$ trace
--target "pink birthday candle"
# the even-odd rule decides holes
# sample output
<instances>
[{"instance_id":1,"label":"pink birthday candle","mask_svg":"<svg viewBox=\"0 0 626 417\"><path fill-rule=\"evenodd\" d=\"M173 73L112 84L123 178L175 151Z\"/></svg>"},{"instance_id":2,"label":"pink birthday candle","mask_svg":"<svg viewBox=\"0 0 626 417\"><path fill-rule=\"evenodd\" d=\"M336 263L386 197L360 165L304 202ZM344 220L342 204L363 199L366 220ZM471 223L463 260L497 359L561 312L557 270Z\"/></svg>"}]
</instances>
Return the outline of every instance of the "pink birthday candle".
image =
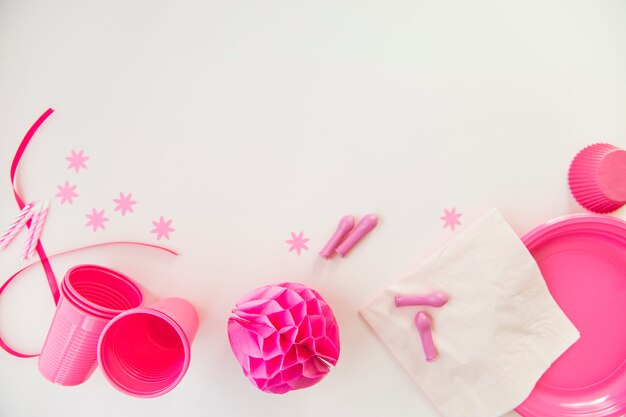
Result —
<instances>
[{"instance_id":1,"label":"pink birthday candle","mask_svg":"<svg viewBox=\"0 0 626 417\"><path fill-rule=\"evenodd\" d=\"M30 232L26 244L24 248L22 259L26 259L33 256L43 228L46 218L48 210L48 203L46 202L37 207L32 219L31 223Z\"/></svg>"},{"instance_id":2,"label":"pink birthday candle","mask_svg":"<svg viewBox=\"0 0 626 417\"><path fill-rule=\"evenodd\" d=\"M0 237L0 250L5 249L15 237L23 228L26 224L28 220L32 217L34 204L33 203L29 203L25 205L21 212L14 220L11 224L3 233Z\"/></svg>"},{"instance_id":3,"label":"pink birthday candle","mask_svg":"<svg viewBox=\"0 0 626 417\"><path fill-rule=\"evenodd\" d=\"M434 362L437 358L437 352L433 341L432 334L432 321L430 317L426 312L420 311L415 317L415 325L419 333L426 358L427 362Z\"/></svg>"}]
</instances>

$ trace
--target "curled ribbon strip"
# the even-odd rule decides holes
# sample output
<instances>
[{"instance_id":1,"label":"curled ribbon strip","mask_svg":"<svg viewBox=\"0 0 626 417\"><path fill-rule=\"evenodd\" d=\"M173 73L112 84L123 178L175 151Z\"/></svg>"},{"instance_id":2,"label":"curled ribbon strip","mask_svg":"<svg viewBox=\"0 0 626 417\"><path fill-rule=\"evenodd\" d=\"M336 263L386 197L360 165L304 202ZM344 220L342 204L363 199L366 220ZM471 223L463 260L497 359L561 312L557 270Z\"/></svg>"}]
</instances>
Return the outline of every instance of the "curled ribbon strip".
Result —
<instances>
[{"instance_id":1,"label":"curled ribbon strip","mask_svg":"<svg viewBox=\"0 0 626 417\"><path fill-rule=\"evenodd\" d=\"M90 245L69 250L55 254L47 258L48 259L54 258L73 253L88 249L116 245L131 245L152 248L167 252L174 255L179 255L175 251L161 246L145 243L125 241L117 241L113 242L107 242ZM41 260L30 264L13 274L0 288L0 296L8 286L25 271L43 262ZM24 358L35 357L40 354L24 354L19 352L8 346L0 335L0 346L9 353L15 356Z\"/></svg>"},{"instance_id":2,"label":"curled ribbon strip","mask_svg":"<svg viewBox=\"0 0 626 417\"><path fill-rule=\"evenodd\" d=\"M39 117L27 132L22 141L13 159L10 170L10 177L14 195L16 201L20 210L24 208L25 204L16 186L15 180L19 164L32 138L39 128L54 111L52 108L49 108ZM58 303L60 294L56 278L49 262L48 258L40 241L36 244L36 251L39 257L47 279L55 304ZM31 220L29 220L26 225L31 228Z\"/></svg>"},{"instance_id":3,"label":"curled ribbon strip","mask_svg":"<svg viewBox=\"0 0 626 417\"><path fill-rule=\"evenodd\" d=\"M113 245L131 245L152 248L167 252L174 255L178 255L175 251L161 246L139 242L125 241L108 242L90 245L62 252L49 257L46 254L40 240L36 247L36 251L40 260L21 269L12 275L0 288L0 296L9 285L25 271L36 265L41 264L44 270L55 304L57 304L60 296L58 284L55 276L50 264L49 259L87 249ZM17 170L20 162L32 138L38 129L55 110L48 108L35 122L28 131L20 144L11 164L10 175L14 196L20 210L24 208L25 204L17 188L15 181ZM40 354L25 354L17 351L10 347L0 336L0 347L10 354L17 357L24 358L36 357ZM31 228L31 221L29 220L26 225Z\"/></svg>"}]
</instances>

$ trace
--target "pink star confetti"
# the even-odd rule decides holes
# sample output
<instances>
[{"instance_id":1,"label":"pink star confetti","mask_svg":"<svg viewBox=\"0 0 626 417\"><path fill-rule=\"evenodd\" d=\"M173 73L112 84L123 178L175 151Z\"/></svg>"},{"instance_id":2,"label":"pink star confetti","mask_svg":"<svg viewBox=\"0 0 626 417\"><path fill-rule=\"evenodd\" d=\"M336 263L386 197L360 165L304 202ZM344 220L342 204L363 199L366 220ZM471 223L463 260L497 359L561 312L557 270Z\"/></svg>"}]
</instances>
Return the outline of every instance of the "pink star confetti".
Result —
<instances>
[{"instance_id":1,"label":"pink star confetti","mask_svg":"<svg viewBox=\"0 0 626 417\"><path fill-rule=\"evenodd\" d=\"M169 233L175 231L175 229L171 228L170 225L172 223L172 219L166 221L162 215L158 222L154 221L152 222L155 227L150 233L157 233L157 240L159 240L163 237L169 240Z\"/></svg>"},{"instance_id":2,"label":"pink star confetti","mask_svg":"<svg viewBox=\"0 0 626 417\"><path fill-rule=\"evenodd\" d=\"M63 204L67 201L69 204L73 204L73 198L79 196L75 191L77 185L71 186L67 180L64 185L57 185L59 192L54 196L61 198L60 203Z\"/></svg>"},{"instance_id":3,"label":"pink star confetti","mask_svg":"<svg viewBox=\"0 0 626 417\"><path fill-rule=\"evenodd\" d=\"M289 252L296 251L299 256L302 250L306 250L310 249L305 245L310 239L303 236L302 230L297 236L294 232L291 232L292 239L284 241L290 245Z\"/></svg>"},{"instance_id":4,"label":"pink star confetti","mask_svg":"<svg viewBox=\"0 0 626 417\"><path fill-rule=\"evenodd\" d=\"M125 195L120 192L120 199L112 199L117 205L114 210L115 211L121 210L122 216L125 216L126 212L134 212L132 206L137 202L132 200L132 193Z\"/></svg>"},{"instance_id":5,"label":"pink star confetti","mask_svg":"<svg viewBox=\"0 0 626 417\"><path fill-rule=\"evenodd\" d=\"M71 155L65 158L70 163L67 168L70 169L74 168L77 174L81 168L87 169L85 162L91 158L83 155L83 150L80 150L77 154L75 150L71 150Z\"/></svg>"},{"instance_id":6,"label":"pink star confetti","mask_svg":"<svg viewBox=\"0 0 626 417\"><path fill-rule=\"evenodd\" d=\"M452 208L449 212L447 209L444 209L445 215L439 218L444 221L443 229L449 226L450 226L451 230L454 231L456 225L461 225L461 223L458 219L463 215L460 213L456 213L456 209Z\"/></svg>"},{"instance_id":7,"label":"pink star confetti","mask_svg":"<svg viewBox=\"0 0 626 417\"><path fill-rule=\"evenodd\" d=\"M97 211L94 207L91 214L87 214L86 217L90 220L86 224L87 227L92 226L95 233L99 227L105 230L104 223L110 219L104 217L105 210Z\"/></svg>"}]
</instances>

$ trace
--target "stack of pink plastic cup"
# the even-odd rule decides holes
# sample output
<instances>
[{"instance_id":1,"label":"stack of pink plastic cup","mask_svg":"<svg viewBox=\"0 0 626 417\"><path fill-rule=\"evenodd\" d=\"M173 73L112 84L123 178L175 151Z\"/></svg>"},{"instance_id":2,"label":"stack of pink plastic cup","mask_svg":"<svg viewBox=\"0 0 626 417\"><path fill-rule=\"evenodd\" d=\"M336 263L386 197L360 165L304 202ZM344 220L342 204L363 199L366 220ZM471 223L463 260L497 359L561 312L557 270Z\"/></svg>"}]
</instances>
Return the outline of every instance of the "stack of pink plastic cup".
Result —
<instances>
[{"instance_id":1,"label":"stack of pink plastic cup","mask_svg":"<svg viewBox=\"0 0 626 417\"><path fill-rule=\"evenodd\" d=\"M61 294L55 315L39 359L39 371L51 382L68 386L81 384L91 376L99 362L108 381L117 389L129 395L148 398L160 396L170 391L181 381L189 366L191 354L191 346L198 327L198 315L192 304L181 298L165 298L147 307L142 307L143 297L140 288L130 279L119 273L103 267L92 265L81 265L70 269L61 284Z\"/></svg>"},{"instance_id":2,"label":"stack of pink plastic cup","mask_svg":"<svg viewBox=\"0 0 626 417\"><path fill-rule=\"evenodd\" d=\"M97 366L97 345L103 329L117 315L127 310L138 307L143 303L143 297L140 289L132 280L117 272L103 267L92 265L81 265L70 269L65 276L61 284L61 294L53 320L39 359L39 369L45 378L55 383L68 386L81 384L89 378Z\"/></svg>"}]
</instances>

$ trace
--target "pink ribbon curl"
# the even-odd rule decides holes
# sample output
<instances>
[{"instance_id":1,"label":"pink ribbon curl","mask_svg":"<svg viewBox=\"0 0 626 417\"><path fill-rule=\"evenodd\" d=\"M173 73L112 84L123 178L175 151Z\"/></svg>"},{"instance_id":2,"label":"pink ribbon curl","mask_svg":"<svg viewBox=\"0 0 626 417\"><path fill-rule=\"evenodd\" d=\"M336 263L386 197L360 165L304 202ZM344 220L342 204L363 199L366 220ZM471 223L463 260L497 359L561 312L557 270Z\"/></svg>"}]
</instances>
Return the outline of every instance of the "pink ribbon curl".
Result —
<instances>
[{"instance_id":1,"label":"pink ribbon curl","mask_svg":"<svg viewBox=\"0 0 626 417\"><path fill-rule=\"evenodd\" d=\"M25 271L38 264L42 264L55 305L58 303L60 294L58 284L54 273L50 264L49 259L87 249L113 245L131 245L152 248L167 252L174 255L178 255L175 251L161 246L146 243L127 241L105 242L77 248L62 252L48 257L40 240L36 247L36 251L40 260L21 269L12 275L0 288L0 295L2 295L6 288ZM21 160L32 138L39 128L54 111L51 107L39 117L27 132L20 144L12 161L10 172L10 177L15 199L20 210L24 209L25 203L16 185L16 175ZM0 347L10 354L17 357L23 358L27 358L39 356L39 354L24 354L10 347L0 336ZM31 221L29 220L26 225L31 228Z\"/></svg>"}]
</instances>

